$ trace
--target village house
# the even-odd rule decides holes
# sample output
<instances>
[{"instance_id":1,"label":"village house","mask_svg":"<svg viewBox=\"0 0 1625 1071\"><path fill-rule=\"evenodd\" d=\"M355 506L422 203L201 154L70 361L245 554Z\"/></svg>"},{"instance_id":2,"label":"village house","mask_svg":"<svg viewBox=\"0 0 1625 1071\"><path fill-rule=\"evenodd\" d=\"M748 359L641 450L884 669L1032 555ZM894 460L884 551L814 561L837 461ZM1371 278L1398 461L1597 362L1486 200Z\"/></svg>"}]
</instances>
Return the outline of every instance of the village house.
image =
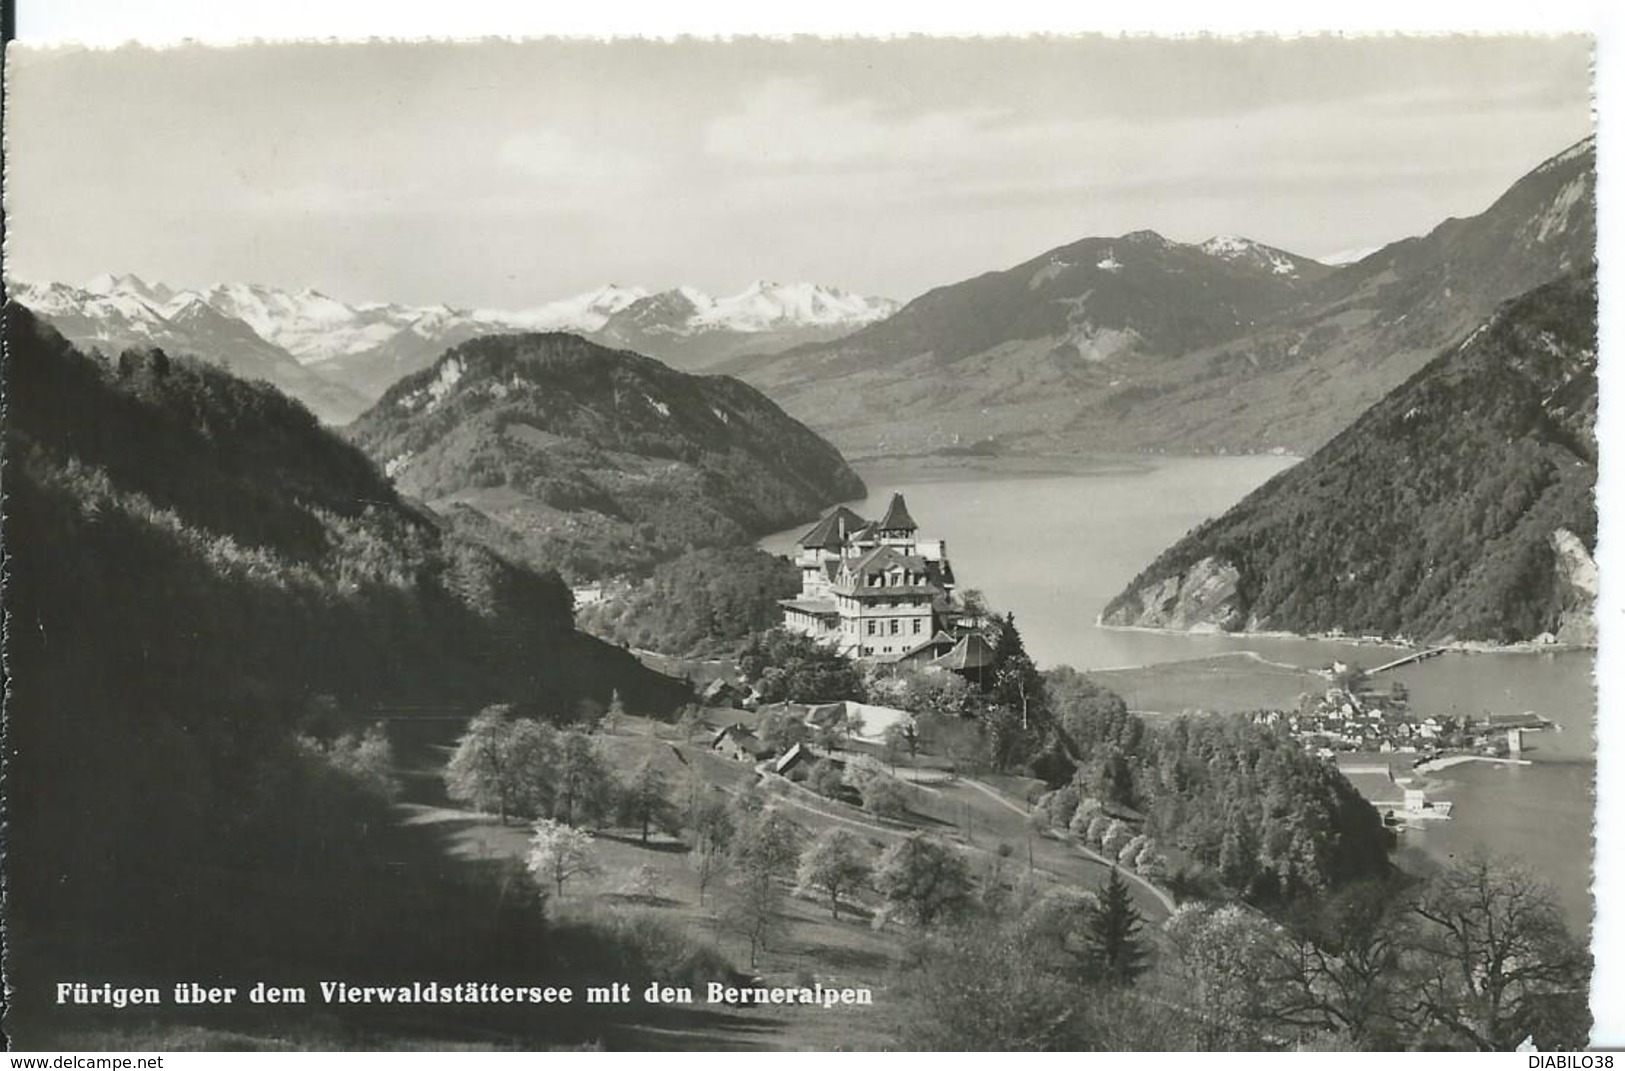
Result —
<instances>
[{"instance_id":1,"label":"village house","mask_svg":"<svg viewBox=\"0 0 1625 1071\"><path fill-rule=\"evenodd\" d=\"M744 693L740 687L723 678L717 678L705 686L699 693L700 701L707 706L736 708L742 705Z\"/></svg>"},{"instance_id":2,"label":"village house","mask_svg":"<svg viewBox=\"0 0 1625 1071\"><path fill-rule=\"evenodd\" d=\"M753 762L772 757L775 749L768 745L742 724L735 724L725 727L716 733L712 740L711 749L735 761Z\"/></svg>"},{"instance_id":3,"label":"village house","mask_svg":"<svg viewBox=\"0 0 1625 1071\"><path fill-rule=\"evenodd\" d=\"M952 624L954 577L943 540L922 539L901 493L894 493L885 514L877 521L866 520L845 506L832 510L798 541L795 563L801 570L802 590L797 597L782 601L785 628L827 644L848 657L890 663L927 650L944 653L942 644Z\"/></svg>"}]
</instances>

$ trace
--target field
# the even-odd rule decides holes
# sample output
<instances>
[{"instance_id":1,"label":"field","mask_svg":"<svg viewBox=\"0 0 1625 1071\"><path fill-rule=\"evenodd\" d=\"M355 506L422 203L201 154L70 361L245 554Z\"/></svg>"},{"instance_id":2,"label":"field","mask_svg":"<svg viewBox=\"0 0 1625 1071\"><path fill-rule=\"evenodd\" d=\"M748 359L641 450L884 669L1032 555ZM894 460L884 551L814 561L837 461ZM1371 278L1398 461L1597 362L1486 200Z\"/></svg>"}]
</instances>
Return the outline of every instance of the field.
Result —
<instances>
[{"instance_id":1,"label":"field","mask_svg":"<svg viewBox=\"0 0 1625 1071\"><path fill-rule=\"evenodd\" d=\"M1154 721L1192 712L1225 713L1270 709L1296 709L1303 692L1320 693L1328 686L1325 679L1310 671L1267 661L1250 652L1116 670L1091 671L1090 678L1125 698L1131 709Z\"/></svg>"},{"instance_id":2,"label":"field","mask_svg":"<svg viewBox=\"0 0 1625 1071\"><path fill-rule=\"evenodd\" d=\"M895 973L904 960L909 932L895 923L878 930L873 922L882 902L870 891L842 903L839 919L832 918L828 904L791 896L784 901L783 935L770 942L752 967L748 940L725 923L727 889L715 882L702 900L685 842L656 832L645 845L634 830L597 830L594 851L601 873L570 880L548 910L558 924L600 924L641 914L661 919L715 945L737 968L756 974L764 984L870 988L874 1002L871 1006L738 1008L698 1005L688 1015L668 1006L657 1021L640 1022L637 1002L603 1039L615 1048L881 1049L895 1044L897 1007L888 997ZM1030 831L1024 800L990 785L965 779L930 784L939 774L922 770L923 781L910 784L910 812L901 820L881 819L856 807L822 798L781 778L767 777L768 792L808 836L835 825L862 835L874 856L915 830L927 830L962 847L979 877L996 871L1008 885L1030 872L1039 885L1064 883L1093 889L1109 868L1069 843ZM448 742L402 750L417 761L406 766L408 791L400 810L407 826L439 830L446 857L472 865L525 857L529 846L529 826L466 811L445 800L437 772L451 752ZM709 734L678 740L671 726L627 716L613 733L597 737L612 769L624 772L649 759L662 770L675 793L712 790L735 795L762 778L752 767L709 751ZM1131 887L1141 912L1152 922L1165 918L1169 907L1151 888L1135 882ZM717 709L706 713L716 728L739 719L743 712ZM1002 788L1019 791L1030 786L1013 780ZM909 782L910 769L899 767L898 774Z\"/></svg>"},{"instance_id":3,"label":"field","mask_svg":"<svg viewBox=\"0 0 1625 1071\"><path fill-rule=\"evenodd\" d=\"M201 979L208 984L301 986L310 994L304 1004L77 1011L35 1026L53 1047L83 1050L532 1050L536 1048L646 1050L874 1050L896 1048L906 1010L897 982L915 932L899 923L875 924L883 902L869 889L842 899L838 919L826 901L790 894L781 899L778 930L752 960L749 939L730 924L735 893L719 879L701 896L687 841L656 832L643 844L638 831L611 827L593 830L596 874L571 879L542 906L500 891L529 852L530 824L471 811L447 798L441 774L464 722L449 715L401 716L388 724L402 795L377 845L380 856L349 876L264 872L251 887L222 871L219 897L243 910L293 912L333 931L352 952L334 960L316 942L270 947L227 977ZM1023 778L953 779L926 756L897 768L909 802L900 818L882 818L710 751L710 731L682 740L671 725L628 716L595 740L611 771L622 777L647 759L663 770L670 794L681 802L690 791L734 795L754 786L798 825L804 839L835 826L859 834L872 863L887 846L921 829L959 847L981 887L1096 887L1109 870L1099 857L1029 826L1027 798L1039 785ZM637 991L626 1004L583 1004L584 987L638 974L624 957L652 938L710 947L751 985L868 989L871 1004L750 1006L708 1004L701 988L692 1003L645 1004ZM560 1006L455 1004L370 1006L324 1004L318 986L329 980L365 985L485 983L575 986L576 1002ZM1169 914L1165 895L1127 873L1136 903L1152 928ZM335 900L360 906L352 921L324 920L318 906ZM707 710L712 726L730 724L742 711ZM141 980L167 986L164 966L153 962ZM541 937L533 921L543 910L549 923Z\"/></svg>"}]
</instances>

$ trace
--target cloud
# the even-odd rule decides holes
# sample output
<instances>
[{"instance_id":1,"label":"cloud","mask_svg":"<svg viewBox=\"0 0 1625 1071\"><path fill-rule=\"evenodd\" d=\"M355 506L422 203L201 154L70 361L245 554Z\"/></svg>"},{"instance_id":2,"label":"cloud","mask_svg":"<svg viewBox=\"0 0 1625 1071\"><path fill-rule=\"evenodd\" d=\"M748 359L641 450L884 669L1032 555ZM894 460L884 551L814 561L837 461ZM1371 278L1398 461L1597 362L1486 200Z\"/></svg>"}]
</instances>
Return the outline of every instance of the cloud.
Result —
<instances>
[{"instance_id":1,"label":"cloud","mask_svg":"<svg viewBox=\"0 0 1625 1071\"><path fill-rule=\"evenodd\" d=\"M555 129L537 129L509 136L499 145L498 156L500 162L523 173L529 178L568 188L601 188L606 182L621 185L642 183L654 170L649 162L621 148L600 144L589 144Z\"/></svg>"},{"instance_id":2,"label":"cloud","mask_svg":"<svg viewBox=\"0 0 1625 1071\"><path fill-rule=\"evenodd\" d=\"M917 163L944 155L954 155L1000 113L985 109L928 112L910 117L886 117L871 100L836 101L828 99L817 79L773 78L759 85L742 111L713 118L704 129L704 150L730 161L777 166L835 166L905 160Z\"/></svg>"}]
</instances>

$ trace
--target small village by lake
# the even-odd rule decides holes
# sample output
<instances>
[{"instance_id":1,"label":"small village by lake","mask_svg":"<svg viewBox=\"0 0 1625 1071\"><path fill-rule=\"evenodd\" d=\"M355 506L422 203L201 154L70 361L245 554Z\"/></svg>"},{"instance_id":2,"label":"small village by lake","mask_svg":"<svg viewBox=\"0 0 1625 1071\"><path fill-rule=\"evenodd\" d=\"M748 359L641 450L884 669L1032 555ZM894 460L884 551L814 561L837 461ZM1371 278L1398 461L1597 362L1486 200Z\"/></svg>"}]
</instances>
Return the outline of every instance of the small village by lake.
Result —
<instances>
[{"instance_id":1,"label":"small village by lake","mask_svg":"<svg viewBox=\"0 0 1625 1071\"><path fill-rule=\"evenodd\" d=\"M1534 867L1555 886L1573 927L1590 928L1595 709L1594 651L1568 648L1452 649L1412 662L1418 650L1367 639L1147 631L1099 627L1095 618L1108 600L1163 546L1232 505L1295 459L1263 455L1232 457L1132 457L947 465L936 459L879 460L857 465L871 496L848 504L857 514L880 514L893 491L906 490L910 507L945 543L963 585L983 591L991 604L1012 611L1039 665L1072 665L1124 697L1131 709L1154 721L1189 713L1269 712L1292 723L1306 747L1347 768L1352 784L1391 817L1401 863L1420 870L1482 848ZM761 540L763 548L784 554L806 529L802 526ZM1366 677L1351 697L1351 674L1404 662Z\"/></svg>"}]
</instances>

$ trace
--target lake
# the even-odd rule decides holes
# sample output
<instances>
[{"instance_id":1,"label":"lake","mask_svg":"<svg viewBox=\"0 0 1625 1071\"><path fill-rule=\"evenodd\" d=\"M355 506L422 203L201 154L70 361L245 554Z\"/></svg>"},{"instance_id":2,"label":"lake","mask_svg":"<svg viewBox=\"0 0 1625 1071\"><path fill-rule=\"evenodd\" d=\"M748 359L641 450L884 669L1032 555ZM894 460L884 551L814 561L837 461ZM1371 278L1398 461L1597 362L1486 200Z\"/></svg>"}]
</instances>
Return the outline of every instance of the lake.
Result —
<instances>
[{"instance_id":1,"label":"lake","mask_svg":"<svg viewBox=\"0 0 1625 1071\"><path fill-rule=\"evenodd\" d=\"M1374 666L1401 653L1398 648L1344 641L1141 632L1097 627L1096 616L1156 555L1202 521L1218 515L1294 461L1276 456L1173 458L1137 457L875 462L856 465L871 494L848 504L863 516L879 516L894 491L903 491L923 537L944 539L961 589L980 589L994 608L1013 612L1029 652L1041 666L1065 664L1102 673L1138 709L1248 709L1264 695L1284 701L1322 682L1288 667L1318 668L1336 660ZM1511 769L1468 764L1436 774L1440 796L1457 802L1452 820L1422 834L1406 833L1406 852L1443 860L1481 846L1519 858L1552 881L1577 928L1588 926L1595 701L1589 652L1453 653L1390 673L1406 683L1417 711L1459 714L1535 712L1555 722L1559 730L1526 736L1526 756L1538 765ZM767 550L787 554L807 525L761 540Z\"/></svg>"}]
</instances>

